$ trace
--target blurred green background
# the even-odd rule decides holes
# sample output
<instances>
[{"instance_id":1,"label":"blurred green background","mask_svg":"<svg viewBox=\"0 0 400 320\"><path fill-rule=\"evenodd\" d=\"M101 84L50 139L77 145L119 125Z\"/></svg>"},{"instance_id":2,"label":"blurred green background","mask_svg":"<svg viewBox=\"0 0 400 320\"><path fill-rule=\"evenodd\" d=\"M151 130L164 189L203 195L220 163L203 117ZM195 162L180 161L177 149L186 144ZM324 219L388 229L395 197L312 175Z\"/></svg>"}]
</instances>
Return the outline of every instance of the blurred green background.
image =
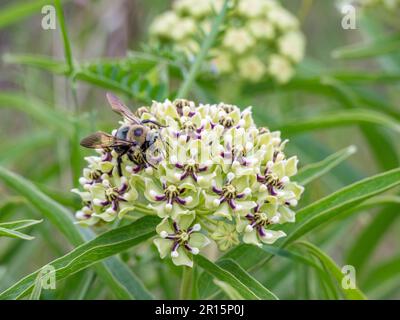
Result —
<instances>
[{"instance_id":1,"label":"blurred green background","mask_svg":"<svg viewBox=\"0 0 400 320\"><path fill-rule=\"evenodd\" d=\"M156 55L131 53L143 52L149 25L154 17L170 6L168 0L62 1L69 40L76 74L67 74L63 41L59 25L56 30L43 30L41 8L50 1L1 1L0 7L0 165L18 173L36 184L38 188L73 211L80 207L79 200L68 191L75 186L84 164L83 157L91 153L79 147L79 140L89 132L100 129L109 130L115 127L118 117L111 114L105 100L106 90L114 91L134 108L168 96L165 87L159 84L169 63ZM297 77L282 87L269 82L245 86L240 90L230 93L229 84L213 83L205 85L203 95L192 92L191 98L201 102L217 102L221 100L243 107L252 104L257 124L281 130L283 137L291 139L286 152L290 155L298 154L300 167L318 161L343 148L355 144L357 152L325 175L309 184L300 205L305 205L358 180L399 166L400 90L400 31L398 17L399 11L390 14L382 9L366 11L357 8L357 29L345 31L341 26L343 15L337 2L321 0L285 0L282 4L299 17L307 42L306 58L298 68ZM369 208L343 219L325 224L306 237L330 255L341 266L349 263L357 268L357 285L371 298L400 299L399 203L395 201ZM20 278L70 250L71 246L47 219L42 223L31 228L28 233L36 237L34 241L0 238L0 292ZM335 299L322 288L317 274L300 265L279 257L252 274L281 298L296 299ZM121 256L157 297L174 298L179 286L180 270L169 263L162 263L154 252L153 246L146 244L128 252ZM116 298L90 270L61 281L62 290L44 292L44 298L83 298L87 299ZM42 219L40 212L22 197L0 183L0 222L25 218ZM121 81L127 73L135 73L132 82L137 86L128 95ZM168 72L171 97L181 80L173 68ZM82 297L77 289L83 277L90 277L90 288Z\"/></svg>"}]
</instances>

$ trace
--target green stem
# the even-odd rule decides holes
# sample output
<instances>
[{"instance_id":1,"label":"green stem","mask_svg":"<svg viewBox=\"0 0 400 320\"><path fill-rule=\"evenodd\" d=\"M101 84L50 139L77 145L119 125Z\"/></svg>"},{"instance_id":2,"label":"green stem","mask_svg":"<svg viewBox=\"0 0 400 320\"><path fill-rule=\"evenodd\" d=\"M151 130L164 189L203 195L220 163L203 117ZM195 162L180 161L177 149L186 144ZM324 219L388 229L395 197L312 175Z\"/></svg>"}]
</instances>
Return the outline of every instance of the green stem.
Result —
<instances>
[{"instance_id":1,"label":"green stem","mask_svg":"<svg viewBox=\"0 0 400 320\"><path fill-rule=\"evenodd\" d=\"M192 288L193 272L192 268L185 266L183 268L183 272L181 285L180 292L180 299L183 300L188 300L191 298Z\"/></svg>"},{"instance_id":2,"label":"green stem","mask_svg":"<svg viewBox=\"0 0 400 320\"><path fill-rule=\"evenodd\" d=\"M56 9L57 16L58 18L64 45L64 50L65 56L69 70L69 74L72 74L74 71L74 67L73 63L71 46L69 40L63 12L61 2L60 0L55 0L54 2Z\"/></svg>"},{"instance_id":3,"label":"green stem","mask_svg":"<svg viewBox=\"0 0 400 320\"><path fill-rule=\"evenodd\" d=\"M197 56L195 61L192 66L184 82L180 88L177 95L178 98L185 98L194 82L203 62L207 56L209 50L213 44L218 34L220 27L224 20L228 8L228 4L231 0L225 0L223 7L221 11L215 19L212 25L211 31L207 36L203 42L200 50Z\"/></svg>"}]
</instances>

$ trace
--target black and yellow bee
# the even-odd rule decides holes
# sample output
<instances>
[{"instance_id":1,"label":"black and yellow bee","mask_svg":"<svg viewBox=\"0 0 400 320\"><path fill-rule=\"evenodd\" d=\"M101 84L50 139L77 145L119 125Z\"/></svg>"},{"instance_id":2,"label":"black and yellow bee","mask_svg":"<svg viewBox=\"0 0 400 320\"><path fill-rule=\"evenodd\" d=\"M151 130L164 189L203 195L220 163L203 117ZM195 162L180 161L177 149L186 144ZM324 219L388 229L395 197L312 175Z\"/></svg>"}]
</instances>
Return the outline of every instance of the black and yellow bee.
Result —
<instances>
[{"instance_id":1,"label":"black and yellow bee","mask_svg":"<svg viewBox=\"0 0 400 320\"><path fill-rule=\"evenodd\" d=\"M152 161L147 152L153 147L157 141L161 140L160 131L159 129L164 126L153 120L141 120L132 113L124 103L111 93L107 93L107 99L111 106L112 110L122 116L127 124L122 125L117 131L115 136L104 132L97 132L82 139L80 143L83 147L95 149L112 149L116 151L118 155L117 160L118 175L122 176L122 171L121 167L122 161L122 156L127 155L128 159L134 163L140 166L144 164L153 167ZM150 123L153 124L152 128L145 125ZM154 130L154 127L159 128Z\"/></svg>"}]
</instances>

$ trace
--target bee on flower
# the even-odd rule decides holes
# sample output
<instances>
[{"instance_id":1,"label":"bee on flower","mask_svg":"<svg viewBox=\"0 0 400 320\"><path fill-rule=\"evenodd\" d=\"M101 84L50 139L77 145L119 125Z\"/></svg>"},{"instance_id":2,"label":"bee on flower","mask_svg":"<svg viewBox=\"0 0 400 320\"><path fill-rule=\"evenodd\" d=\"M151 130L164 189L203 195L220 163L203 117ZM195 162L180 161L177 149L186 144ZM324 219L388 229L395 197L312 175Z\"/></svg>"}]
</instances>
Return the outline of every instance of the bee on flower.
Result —
<instances>
[{"instance_id":1,"label":"bee on flower","mask_svg":"<svg viewBox=\"0 0 400 320\"><path fill-rule=\"evenodd\" d=\"M83 145L95 146L98 154L86 158L88 165L83 171L79 189L72 189L82 198L83 206L76 214L77 223L88 226L106 225L124 218L136 219L144 215L154 215L161 219L156 229L158 235L154 242L162 258L170 257L176 265L193 266L192 257L200 252L210 241L214 241L222 252L242 242L259 246L272 244L286 234L278 228L282 224L295 222L294 209L305 189L293 180L297 172L298 157L286 158L284 151L287 140L282 140L279 132L272 132L266 128L258 128L253 120L251 107L241 109L234 105L224 103L212 104L197 104L192 101L178 99L174 101L155 102L150 106L144 106L134 114L115 97L110 97L114 110L126 118L113 133L97 133L85 138ZM158 151L157 161L149 162L147 151L154 145L164 150ZM135 154L141 155L142 164L147 164L146 168L134 170L138 165ZM147 137L138 138L139 131L147 132ZM131 134L124 134L126 127Z\"/></svg>"}]
</instances>

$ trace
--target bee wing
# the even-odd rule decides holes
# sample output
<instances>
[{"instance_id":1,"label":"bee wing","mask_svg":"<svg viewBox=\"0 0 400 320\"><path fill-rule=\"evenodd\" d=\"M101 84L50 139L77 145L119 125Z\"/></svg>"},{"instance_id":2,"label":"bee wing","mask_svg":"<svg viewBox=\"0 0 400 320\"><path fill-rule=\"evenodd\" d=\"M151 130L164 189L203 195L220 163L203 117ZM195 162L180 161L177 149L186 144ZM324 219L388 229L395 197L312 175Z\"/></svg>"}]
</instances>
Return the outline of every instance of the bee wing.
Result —
<instances>
[{"instance_id":1,"label":"bee wing","mask_svg":"<svg viewBox=\"0 0 400 320\"><path fill-rule=\"evenodd\" d=\"M128 121L136 124L140 124L141 122L129 109L123 102L114 95L110 93L106 94L107 99L110 104L113 111L121 115L124 119Z\"/></svg>"},{"instance_id":2,"label":"bee wing","mask_svg":"<svg viewBox=\"0 0 400 320\"><path fill-rule=\"evenodd\" d=\"M129 141L123 140L109 134L102 132L97 132L95 133L90 135L81 140L80 145L87 148L94 148L92 149L104 148L122 146L127 146L132 144Z\"/></svg>"}]
</instances>

